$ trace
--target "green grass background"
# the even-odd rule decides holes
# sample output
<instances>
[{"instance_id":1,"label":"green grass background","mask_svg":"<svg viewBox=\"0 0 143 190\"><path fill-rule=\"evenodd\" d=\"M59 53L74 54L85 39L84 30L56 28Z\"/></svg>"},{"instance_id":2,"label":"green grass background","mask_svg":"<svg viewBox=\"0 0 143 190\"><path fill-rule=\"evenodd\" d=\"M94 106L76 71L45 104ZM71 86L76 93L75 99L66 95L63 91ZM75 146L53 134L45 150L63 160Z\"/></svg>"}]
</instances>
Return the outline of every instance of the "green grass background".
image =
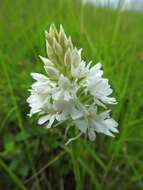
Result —
<instances>
[{"instance_id":1,"label":"green grass background","mask_svg":"<svg viewBox=\"0 0 143 190\"><path fill-rule=\"evenodd\" d=\"M138 190L143 189L143 81L143 13L128 11L121 11L123 0L115 10L108 8L95 7L91 5L83 5L77 0L2 0L0 3L0 190L56 190L69 190L73 189L82 190ZM67 147L64 146L63 131L64 126L60 126L51 130L47 130L43 127L39 127L36 122L36 117L30 119L26 116L29 111L28 105L25 100L29 95L28 89L33 81L29 74L32 72L39 72L44 73L43 67L38 55L46 56L44 34L44 30L48 30L51 23L55 23L58 28L61 23L65 30L66 34L71 36L75 45L79 48L83 47L83 58L88 61L93 60L94 64L100 61L103 65L104 72L104 76L109 78L112 86L114 90L114 94L119 103L113 107L113 116L119 123L119 135L115 138L110 138L99 134L94 142L90 142L83 138L78 139Z\"/></svg>"}]
</instances>

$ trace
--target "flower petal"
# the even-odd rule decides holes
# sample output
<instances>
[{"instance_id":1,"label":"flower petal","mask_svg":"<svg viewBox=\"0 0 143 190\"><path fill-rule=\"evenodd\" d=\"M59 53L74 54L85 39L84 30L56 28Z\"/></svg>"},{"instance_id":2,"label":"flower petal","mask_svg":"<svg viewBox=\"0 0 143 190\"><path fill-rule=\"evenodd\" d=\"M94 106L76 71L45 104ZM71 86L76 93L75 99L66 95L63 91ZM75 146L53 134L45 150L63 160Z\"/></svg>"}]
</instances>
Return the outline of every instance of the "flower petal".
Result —
<instances>
[{"instance_id":1,"label":"flower petal","mask_svg":"<svg viewBox=\"0 0 143 190\"><path fill-rule=\"evenodd\" d=\"M50 119L50 115L47 115L40 117L38 121L38 124L41 125L48 121Z\"/></svg>"}]
</instances>

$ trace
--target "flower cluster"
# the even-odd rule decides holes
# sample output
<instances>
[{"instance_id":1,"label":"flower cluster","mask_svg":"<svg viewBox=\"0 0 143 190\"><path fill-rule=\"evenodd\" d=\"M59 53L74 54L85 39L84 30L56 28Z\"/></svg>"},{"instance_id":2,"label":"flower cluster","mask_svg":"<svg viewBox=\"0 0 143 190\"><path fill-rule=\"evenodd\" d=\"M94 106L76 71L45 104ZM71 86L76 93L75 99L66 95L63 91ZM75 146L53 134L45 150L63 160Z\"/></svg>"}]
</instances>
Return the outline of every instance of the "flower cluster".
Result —
<instances>
[{"instance_id":1,"label":"flower cluster","mask_svg":"<svg viewBox=\"0 0 143 190\"><path fill-rule=\"evenodd\" d=\"M30 90L31 94L27 100L31 108L30 115L31 116L34 114L38 113L40 117L38 121L39 125L45 124L49 128L53 126L55 122L69 122L79 129L82 133L87 134L90 140L94 140L96 136L96 133L104 133L105 135L114 136L113 134L118 132L117 128L118 124L115 120L110 117L110 110L107 110L106 104L117 104L115 97L110 97L112 90L108 83L108 79L102 78L103 72L100 65L102 64L98 63L92 66L91 62L87 63L81 58L82 49L78 49L74 47L70 37L69 38L66 36L62 26L60 26L59 33L53 24L51 26L49 32L45 32L46 40L46 46L48 58L40 57L44 65L44 68L46 72L46 75L35 73L31 73L32 76L36 81L32 86Z\"/></svg>"}]
</instances>

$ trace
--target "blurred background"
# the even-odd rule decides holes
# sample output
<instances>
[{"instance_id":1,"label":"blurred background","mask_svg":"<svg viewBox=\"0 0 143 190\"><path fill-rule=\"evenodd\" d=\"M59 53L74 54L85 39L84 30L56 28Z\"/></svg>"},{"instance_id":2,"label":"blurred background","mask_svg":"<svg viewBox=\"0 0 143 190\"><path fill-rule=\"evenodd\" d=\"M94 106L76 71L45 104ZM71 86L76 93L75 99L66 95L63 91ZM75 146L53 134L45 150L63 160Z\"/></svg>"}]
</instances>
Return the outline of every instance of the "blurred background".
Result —
<instances>
[{"instance_id":1,"label":"blurred background","mask_svg":"<svg viewBox=\"0 0 143 190\"><path fill-rule=\"evenodd\" d=\"M139 190L143 189L143 114L143 1L139 0L63 0L1 0L0 3L0 190L96 190ZM27 115L29 108L26 100L29 95L28 89L33 81L29 74L32 72L39 72L44 73L43 66L39 59L38 55L46 56L45 46L44 31L49 29L50 23L54 23L58 28L61 23L65 30L66 34L71 36L75 46L83 48L83 58L87 61L93 60L95 64L100 61L103 65L104 72L104 76L109 78L112 86L114 90L114 94L119 103L113 107L113 116L119 123L119 135L115 138L110 138L99 134L94 142L90 142L82 138L70 144L68 148L63 145L63 134L61 128L56 128L50 130L37 126L36 117L28 118Z\"/></svg>"}]
</instances>

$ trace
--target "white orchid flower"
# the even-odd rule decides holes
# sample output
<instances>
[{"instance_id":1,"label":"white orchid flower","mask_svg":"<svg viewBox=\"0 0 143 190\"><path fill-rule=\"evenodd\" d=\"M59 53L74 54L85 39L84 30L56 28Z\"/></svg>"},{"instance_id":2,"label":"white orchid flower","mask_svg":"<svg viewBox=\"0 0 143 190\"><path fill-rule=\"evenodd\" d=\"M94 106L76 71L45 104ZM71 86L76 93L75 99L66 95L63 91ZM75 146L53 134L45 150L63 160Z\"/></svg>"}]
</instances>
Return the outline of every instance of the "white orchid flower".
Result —
<instances>
[{"instance_id":1,"label":"white orchid flower","mask_svg":"<svg viewBox=\"0 0 143 190\"><path fill-rule=\"evenodd\" d=\"M31 74L36 81L31 87L30 92L31 93L27 101L31 109L29 115L31 116L34 114L39 114L39 118L38 122L39 126L44 124L48 129L55 125L55 123L61 122L65 122L65 126L69 127L69 122L77 128L84 134L87 134L90 140L94 140L97 133L102 133L109 136L114 136L114 133L119 132L117 128L118 124L115 120L110 117L110 111L101 111L108 108L108 104L115 104L117 103L115 98L110 96L113 91L110 86L107 79L103 78L103 70L101 70L102 65L98 63L91 67L91 62L87 64L82 58L81 53L83 49L78 49L74 47L72 42L71 37L67 37L62 26L60 26L60 31L58 32L55 26L51 25L49 32L45 32L46 40L46 47L48 58L40 56L40 58L43 62L45 71L45 75L36 73ZM68 141L71 142L72 140L78 138L71 138L73 139Z\"/></svg>"}]
</instances>

